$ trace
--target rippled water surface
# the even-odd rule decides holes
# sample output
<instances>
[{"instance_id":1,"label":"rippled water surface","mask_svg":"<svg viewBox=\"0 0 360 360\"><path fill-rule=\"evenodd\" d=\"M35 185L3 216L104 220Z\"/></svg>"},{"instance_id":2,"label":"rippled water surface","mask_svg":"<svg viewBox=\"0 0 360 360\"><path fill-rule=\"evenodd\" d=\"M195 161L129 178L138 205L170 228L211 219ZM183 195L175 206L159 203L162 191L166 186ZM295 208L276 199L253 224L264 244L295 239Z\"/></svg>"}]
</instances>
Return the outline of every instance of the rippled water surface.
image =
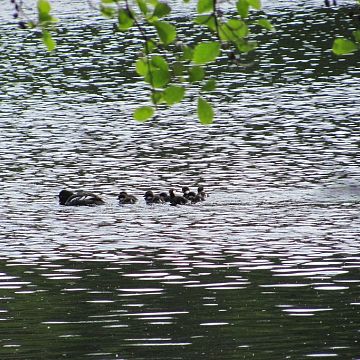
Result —
<instances>
[{"instance_id":1,"label":"rippled water surface","mask_svg":"<svg viewBox=\"0 0 360 360\"><path fill-rule=\"evenodd\" d=\"M111 22L102 19L79 1L70 4L60 1L55 5L61 21L57 35L58 50L48 55L32 34L17 30L5 10L11 11L10 2L4 6L0 27L0 186L2 202L0 208L0 359L296 359L317 358L360 359L360 277L360 185L359 76L358 57L336 58L329 50L334 36L349 34L356 24L347 16L350 6L325 8L322 1L302 2L265 2L265 8L278 29L274 35L258 33L259 49L241 60L241 64L230 64L224 59L208 71L218 80L219 86L211 98L217 113L216 123L209 127L198 126L192 94L198 89L194 86L184 103L171 109L162 109L156 121L138 125L132 119L133 108L148 98L143 83L134 81L133 61L141 45L129 35L113 34ZM210 195L206 201L192 206L146 206L141 197L146 189L163 190L189 185L193 187L203 183ZM95 208L58 206L57 195L62 188L93 190L106 200L105 206ZM127 190L142 199L135 205L118 206L116 196L120 190ZM186 26L190 6L178 9L176 20Z\"/></svg>"}]
</instances>

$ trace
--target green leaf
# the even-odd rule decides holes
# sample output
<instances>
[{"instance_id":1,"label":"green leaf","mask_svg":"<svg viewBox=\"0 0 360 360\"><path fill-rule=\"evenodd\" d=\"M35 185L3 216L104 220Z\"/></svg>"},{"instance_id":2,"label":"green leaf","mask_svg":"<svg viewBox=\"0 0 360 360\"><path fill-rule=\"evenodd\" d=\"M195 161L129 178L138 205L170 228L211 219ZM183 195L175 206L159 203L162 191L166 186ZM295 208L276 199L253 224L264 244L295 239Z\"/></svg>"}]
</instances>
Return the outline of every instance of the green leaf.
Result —
<instances>
[{"instance_id":1,"label":"green leaf","mask_svg":"<svg viewBox=\"0 0 360 360\"><path fill-rule=\"evenodd\" d=\"M172 66L173 72L175 76L182 76L184 72L184 70L185 68L183 63L178 61L177 61L175 62L174 62Z\"/></svg>"},{"instance_id":2,"label":"green leaf","mask_svg":"<svg viewBox=\"0 0 360 360\"><path fill-rule=\"evenodd\" d=\"M181 86L177 86L173 85L174 86L169 86L169 87L165 89L163 95L164 99L168 105L172 105L181 101L182 101L183 98L185 93L185 88Z\"/></svg>"},{"instance_id":3,"label":"green leaf","mask_svg":"<svg viewBox=\"0 0 360 360\"><path fill-rule=\"evenodd\" d=\"M42 14L49 14L51 9L51 6L48 0L38 0L37 4L38 12Z\"/></svg>"},{"instance_id":4,"label":"green leaf","mask_svg":"<svg viewBox=\"0 0 360 360\"><path fill-rule=\"evenodd\" d=\"M163 17L167 15L171 12L171 8L170 7L167 3L159 2L156 6L153 13L153 16L155 16L159 18Z\"/></svg>"},{"instance_id":5,"label":"green leaf","mask_svg":"<svg viewBox=\"0 0 360 360\"><path fill-rule=\"evenodd\" d=\"M151 38L150 40L147 40L146 45L144 49L144 53L149 53L153 51L155 48L156 50L157 44L156 46L155 40L154 42Z\"/></svg>"},{"instance_id":6,"label":"green leaf","mask_svg":"<svg viewBox=\"0 0 360 360\"><path fill-rule=\"evenodd\" d=\"M168 45L173 42L176 38L176 27L167 22L163 21L156 21L154 24L161 41L165 44L163 45Z\"/></svg>"},{"instance_id":7,"label":"green leaf","mask_svg":"<svg viewBox=\"0 0 360 360\"><path fill-rule=\"evenodd\" d=\"M148 67L146 58L141 58L136 61L136 72L140 75L145 77L148 73Z\"/></svg>"},{"instance_id":8,"label":"green leaf","mask_svg":"<svg viewBox=\"0 0 360 360\"><path fill-rule=\"evenodd\" d=\"M193 57L193 61L198 64L205 64L213 61L219 56L220 52L220 45L219 43L214 41L215 42L204 42L199 44L195 47Z\"/></svg>"},{"instance_id":9,"label":"green leaf","mask_svg":"<svg viewBox=\"0 0 360 360\"><path fill-rule=\"evenodd\" d=\"M271 31L275 29L274 28L270 21L267 19L258 19L256 23L260 26L266 29Z\"/></svg>"},{"instance_id":10,"label":"green leaf","mask_svg":"<svg viewBox=\"0 0 360 360\"><path fill-rule=\"evenodd\" d=\"M213 123L214 112L210 103L209 103L205 100L203 98L199 98L198 100L197 111L200 122L204 125L208 125Z\"/></svg>"},{"instance_id":11,"label":"green leaf","mask_svg":"<svg viewBox=\"0 0 360 360\"><path fill-rule=\"evenodd\" d=\"M116 13L116 10L112 7L101 5L100 6L100 11L102 15L108 18L114 18Z\"/></svg>"},{"instance_id":12,"label":"green leaf","mask_svg":"<svg viewBox=\"0 0 360 360\"><path fill-rule=\"evenodd\" d=\"M213 0L198 0L197 9L197 11L198 13L211 12L213 11Z\"/></svg>"},{"instance_id":13,"label":"green leaf","mask_svg":"<svg viewBox=\"0 0 360 360\"><path fill-rule=\"evenodd\" d=\"M193 57L193 49L189 46L185 45L183 48L183 50L182 59L186 61L191 61Z\"/></svg>"},{"instance_id":14,"label":"green leaf","mask_svg":"<svg viewBox=\"0 0 360 360\"><path fill-rule=\"evenodd\" d=\"M132 15L128 9L119 9L118 14L118 26L119 30L124 31L125 31L132 27L134 23L134 19L133 19Z\"/></svg>"},{"instance_id":15,"label":"green leaf","mask_svg":"<svg viewBox=\"0 0 360 360\"><path fill-rule=\"evenodd\" d=\"M144 122L154 116L154 109L150 106L143 106L138 108L137 108L134 113L134 115L133 115L135 120L140 122Z\"/></svg>"},{"instance_id":16,"label":"green leaf","mask_svg":"<svg viewBox=\"0 0 360 360\"><path fill-rule=\"evenodd\" d=\"M260 10L262 6L261 4L261 0L247 0L248 4L253 8L257 10Z\"/></svg>"},{"instance_id":17,"label":"green leaf","mask_svg":"<svg viewBox=\"0 0 360 360\"><path fill-rule=\"evenodd\" d=\"M238 41L237 44L236 44L239 51L245 53L252 51L257 48L257 42L255 41L240 40L242 41Z\"/></svg>"},{"instance_id":18,"label":"green leaf","mask_svg":"<svg viewBox=\"0 0 360 360\"><path fill-rule=\"evenodd\" d=\"M163 92L161 91L153 91L151 95L151 97L153 104L159 104L163 102Z\"/></svg>"},{"instance_id":19,"label":"green leaf","mask_svg":"<svg viewBox=\"0 0 360 360\"><path fill-rule=\"evenodd\" d=\"M333 44L332 51L337 55L344 55L349 54L359 49L358 45L352 41L344 38L336 38Z\"/></svg>"},{"instance_id":20,"label":"green leaf","mask_svg":"<svg viewBox=\"0 0 360 360\"><path fill-rule=\"evenodd\" d=\"M43 25L43 23L51 22L55 22L58 20L50 15L51 6L49 1L47 0L38 0L37 4L39 23L40 21L40 25Z\"/></svg>"},{"instance_id":21,"label":"green leaf","mask_svg":"<svg viewBox=\"0 0 360 360\"><path fill-rule=\"evenodd\" d=\"M355 38L356 42L360 42L360 30L357 30L353 32L354 40Z\"/></svg>"},{"instance_id":22,"label":"green leaf","mask_svg":"<svg viewBox=\"0 0 360 360\"><path fill-rule=\"evenodd\" d=\"M161 88L168 84L170 80L170 76L168 71L165 71L161 69L157 69L155 70L151 70L151 76L150 73L146 76L145 80L150 83L151 83L153 87L157 88Z\"/></svg>"},{"instance_id":23,"label":"green leaf","mask_svg":"<svg viewBox=\"0 0 360 360\"><path fill-rule=\"evenodd\" d=\"M247 36L249 32L248 29L248 27L244 21L236 19L232 19L228 20L226 24L225 24L232 33L233 34L235 38L243 38Z\"/></svg>"},{"instance_id":24,"label":"green leaf","mask_svg":"<svg viewBox=\"0 0 360 360\"><path fill-rule=\"evenodd\" d=\"M198 15L194 20L195 23L201 25L207 26L210 30L215 31L216 31L216 26L215 19L213 15Z\"/></svg>"},{"instance_id":25,"label":"green leaf","mask_svg":"<svg viewBox=\"0 0 360 360\"><path fill-rule=\"evenodd\" d=\"M194 66L190 68L188 72L189 72L189 82L193 83L199 81L200 81L204 78L205 74L205 73L204 69L200 66Z\"/></svg>"},{"instance_id":26,"label":"green leaf","mask_svg":"<svg viewBox=\"0 0 360 360\"><path fill-rule=\"evenodd\" d=\"M29 29L35 29L37 26L37 24L33 21L28 21L26 24Z\"/></svg>"},{"instance_id":27,"label":"green leaf","mask_svg":"<svg viewBox=\"0 0 360 360\"><path fill-rule=\"evenodd\" d=\"M170 76L168 63L166 61L163 57L158 55L154 55L151 59L150 64L151 69L151 73L147 73L145 80L150 83L156 88L160 88L166 85L167 85L170 80Z\"/></svg>"},{"instance_id":28,"label":"green leaf","mask_svg":"<svg viewBox=\"0 0 360 360\"><path fill-rule=\"evenodd\" d=\"M151 59L151 64L154 68L158 68L163 70L168 72L169 66L167 62L164 57L163 57L159 55L153 55Z\"/></svg>"},{"instance_id":29,"label":"green leaf","mask_svg":"<svg viewBox=\"0 0 360 360\"><path fill-rule=\"evenodd\" d=\"M214 79L210 79L202 86L202 90L205 91L211 91L215 90L216 86L216 81Z\"/></svg>"},{"instance_id":30,"label":"green leaf","mask_svg":"<svg viewBox=\"0 0 360 360\"><path fill-rule=\"evenodd\" d=\"M118 1L116 0L102 0L100 1L104 4L116 3Z\"/></svg>"},{"instance_id":31,"label":"green leaf","mask_svg":"<svg viewBox=\"0 0 360 360\"><path fill-rule=\"evenodd\" d=\"M56 47L56 43L53 39L51 35L47 30L43 30L42 34L42 38L43 42L46 46L49 52L55 49Z\"/></svg>"},{"instance_id":32,"label":"green leaf","mask_svg":"<svg viewBox=\"0 0 360 360\"><path fill-rule=\"evenodd\" d=\"M247 18L249 13L249 4L247 0L238 0L236 4L237 10L239 15L243 18Z\"/></svg>"},{"instance_id":33,"label":"green leaf","mask_svg":"<svg viewBox=\"0 0 360 360\"><path fill-rule=\"evenodd\" d=\"M219 29L219 36L221 40L228 41L236 41L236 36L231 29L231 28L228 27L227 24L222 24Z\"/></svg>"},{"instance_id":34,"label":"green leaf","mask_svg":"<svg viewBox=\"0 0 360 360\"><path fill-rule=\"evenodd\" d=\"M141 12L145 15L148 13L148 9L145 1L143 0L137 0L137 4Z\"/></svg>"}]
</instances>

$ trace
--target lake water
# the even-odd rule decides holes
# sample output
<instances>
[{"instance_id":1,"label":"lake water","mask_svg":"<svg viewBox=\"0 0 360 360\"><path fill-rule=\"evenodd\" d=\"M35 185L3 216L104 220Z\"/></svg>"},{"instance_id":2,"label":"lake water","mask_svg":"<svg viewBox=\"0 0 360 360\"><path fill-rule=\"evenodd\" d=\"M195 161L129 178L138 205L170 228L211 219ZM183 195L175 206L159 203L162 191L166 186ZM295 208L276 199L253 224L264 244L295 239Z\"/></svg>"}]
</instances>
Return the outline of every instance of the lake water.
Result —
<instances>
[{"instance_id":1,"label":"lake water","mask_svg":"<svg viewBox=\"0 0 360 360\"><path fill-rule=\"evenodd\" d=\"M101 359L360 359L360 193L359 66L358 55L337 59L329 49L335 35L349 34L356 24L348 16L349 8L325 8L322 1L300 2L265 2L265 7L277 28L276 34L258 34L259 50L234 65L224 60L208 70L218 81L218 88L210 97L217 114L215 124L207 128L198 124L193 96L198 89L194 85L184 103L169 109L160 109L157 121L141 124L132 121L132 110L148 99L145 85L134 80L133 60L141 45L127 35L113 34L111 22L100 17L80 2L58 1L56 12L60 19L57 50L49 55L31 34L18 30L11 21L11 3L6 1L0 23L0 185L2 201L0 210L0 359ZM202 183L210 195L206 201L193 206L148 206L141 200L134 206L118 206L116 198L119 191L126 190L141 198L146 189L163 190ZM57 194L62 188L90 190L102 195L108 204L95 208L58 206ZM177 20L186 26L188 8L178 7Z\"/></svg>"}]
</instances>

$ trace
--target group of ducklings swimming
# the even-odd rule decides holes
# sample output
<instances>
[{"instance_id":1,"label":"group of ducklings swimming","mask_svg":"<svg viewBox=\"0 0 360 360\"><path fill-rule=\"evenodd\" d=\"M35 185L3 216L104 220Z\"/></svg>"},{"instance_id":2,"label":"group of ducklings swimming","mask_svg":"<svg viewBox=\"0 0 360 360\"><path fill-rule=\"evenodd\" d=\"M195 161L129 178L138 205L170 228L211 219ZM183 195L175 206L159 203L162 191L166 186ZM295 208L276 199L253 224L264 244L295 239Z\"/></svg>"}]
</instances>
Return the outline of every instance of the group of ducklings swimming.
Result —
<instances>
[{"instance_id":1,"label":"group of ducklings swimming","mask_svg":"<svg viewBox=\"0 0 360 360\"><path fill-rule=\"evenodd\" d=\"M165 192L155 193L151 190L146 191L143 197L144 197L146 204L150 205L155 204L163 204L168 203L173 206L179 205L194 204L205 200L208 195L204 190L204 186L198 186L197 192L191 191L189 187L185 186L182 189L182 195L177 195L173 189L170 189L168 193ZM93 193L85 191L80 191L74 192L67 190L61 190L59 194L59 204L66 206L87 206L102 205L106 202L100 197ZM119 204L134 204L139 200L135 196L130 194L125 191L121 191L118 196Z\"/></svg>"}]
</instances>

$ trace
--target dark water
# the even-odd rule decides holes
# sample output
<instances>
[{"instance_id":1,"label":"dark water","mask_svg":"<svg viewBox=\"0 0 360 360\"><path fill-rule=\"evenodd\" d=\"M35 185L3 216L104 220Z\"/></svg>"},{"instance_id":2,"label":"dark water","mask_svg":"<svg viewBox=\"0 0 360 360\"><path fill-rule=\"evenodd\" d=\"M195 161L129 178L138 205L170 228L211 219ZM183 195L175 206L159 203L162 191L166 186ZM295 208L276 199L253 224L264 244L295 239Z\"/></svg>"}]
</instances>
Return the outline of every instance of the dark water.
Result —
<instances>
[{"instance_id":1,"label":"dark water","mask_svg":"<svg viewBox=\"0 0 360 360\"><path fill-rule=\"evenodd\" d=\"M133 81L134 71L131 63L140 45L129 37L112 33L112 25L94 14L80 2L57 6L61 20L57 37L60 46L54 54L47 54L30 34L18 31L3 13L0 36L0 182L0 359L306 359L317 358L360 359L360 277L360 182L359 79L358 56L336 59L329 50L334 36L349 33L355 25L347 16L348 7L325 9L321 0L305 4L301 2L269 2L264 4L278 29L274 35L258 34L260 46L257 52L242 59L242 66L223 61L210 70L220 84L211 99L217 111L217 122L209 128L197 124L194 102L190 97L181 105L163 110L156 122L137 124L131 119L133 109L148 96L142 84ZM123 188L140 197L148 188L159 190L203 183L211 195L204 203L185 207L148 206L142 201L133 206L118 206L116 194ZM90 190L102 195L108 204L98 208L65 208L57 205L57 193L63 188ZM186 10L179 10L180 21L186 25Z\"/></svg>"}]
</instances>

